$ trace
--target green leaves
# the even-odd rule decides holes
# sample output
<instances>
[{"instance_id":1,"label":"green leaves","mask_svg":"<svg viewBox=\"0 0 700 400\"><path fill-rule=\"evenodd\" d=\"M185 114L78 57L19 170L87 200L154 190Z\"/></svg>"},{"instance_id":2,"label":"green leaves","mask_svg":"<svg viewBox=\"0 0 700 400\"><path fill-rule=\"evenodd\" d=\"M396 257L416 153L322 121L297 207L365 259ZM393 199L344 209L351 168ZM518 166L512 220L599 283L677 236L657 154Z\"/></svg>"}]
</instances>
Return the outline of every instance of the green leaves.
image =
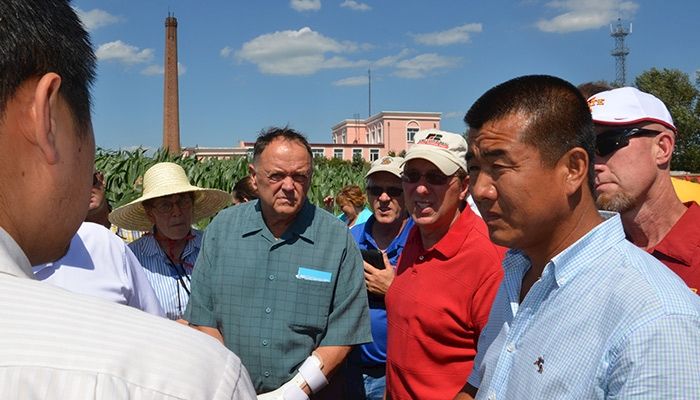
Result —
<instances>
[{"instance_id":1,"label":"green leaves","mask_svg":"<svg viewBox=\"0 0 700 400\"><path fill-rule=\"evenodd\" d=\"M171 156L161 148L150 156L145 148L138 148L132 151L122 150L114 151L98 148L96 154L95 168L105 174L106 196L113 208L126 204L141 196L143 175L148 168L158 162L168 161L177 163L184 168L192 184L202 187L219 189L229 192L237 181L248 174L248 159L244 157L236 157L229 159L211 159L199 160L194 157ZM347 161L317 157L314 161L314 172L308 196L312 203L322 206L324 197L335 195L343 186L353 184L364 187L364 176L370 165L362 160Z\"/></svg>"}]
</instances>

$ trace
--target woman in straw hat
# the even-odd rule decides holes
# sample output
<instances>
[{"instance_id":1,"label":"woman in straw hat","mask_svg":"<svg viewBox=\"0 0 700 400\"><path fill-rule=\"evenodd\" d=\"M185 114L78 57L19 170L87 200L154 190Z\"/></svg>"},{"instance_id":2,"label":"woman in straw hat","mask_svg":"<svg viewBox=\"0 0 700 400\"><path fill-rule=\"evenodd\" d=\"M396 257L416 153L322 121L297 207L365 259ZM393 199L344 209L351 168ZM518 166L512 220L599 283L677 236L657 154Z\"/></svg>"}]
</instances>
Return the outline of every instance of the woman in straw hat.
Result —
<instances>
[{"instance_id":1,"label":"woman in straw hat","mask_svg":"<svg viewBox=\"0 0 700 400\"><path fill-rule=\"evenodd\" d=\"M133 242L129 246L143 266L167 317L171 319L179 319L184 312L190 295L190 275L200 249L202 232L191 227L193 223L203 218L210 217L229 204L230 200L229 194L221 190L201 188L190 184L183 168L175 163L162 162L154 165L145 172L143 186L143 195L130 203L116 209L108 216L111 222L124 229L150 231L150 233Z\"/></svg>"}]
</instances>

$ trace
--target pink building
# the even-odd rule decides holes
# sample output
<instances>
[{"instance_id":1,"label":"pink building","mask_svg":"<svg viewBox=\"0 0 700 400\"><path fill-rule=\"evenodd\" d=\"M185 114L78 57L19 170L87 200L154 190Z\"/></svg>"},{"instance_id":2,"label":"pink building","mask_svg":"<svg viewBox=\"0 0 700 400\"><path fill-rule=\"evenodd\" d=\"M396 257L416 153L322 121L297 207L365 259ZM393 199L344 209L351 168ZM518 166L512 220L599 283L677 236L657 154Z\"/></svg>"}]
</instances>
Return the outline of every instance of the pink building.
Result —
<instances>
[{"instance_id":1,"label":"pink building","mask_svg":"<svg viewBox=\"0 0 700 400\"><path fill-rule=\"evenodd\" d=\"M386 155L391 151L398 155L412 144L415 133L421 130L433 128L440 129L441 113L437 112L417 112L385 111L374 115L364 120L358 119L346 119L332 127L331 137L332 143L310 143L314 156L323 156L327 158L340 158L346 160L352 160L356 154L370 162ZM190 147L183 150L186 155L195 155L201 158L213 157L218 158L227 158L251 153L254 142L240 142L239 147L235 148L210 148Z\"/></svg>"}]
</instances>

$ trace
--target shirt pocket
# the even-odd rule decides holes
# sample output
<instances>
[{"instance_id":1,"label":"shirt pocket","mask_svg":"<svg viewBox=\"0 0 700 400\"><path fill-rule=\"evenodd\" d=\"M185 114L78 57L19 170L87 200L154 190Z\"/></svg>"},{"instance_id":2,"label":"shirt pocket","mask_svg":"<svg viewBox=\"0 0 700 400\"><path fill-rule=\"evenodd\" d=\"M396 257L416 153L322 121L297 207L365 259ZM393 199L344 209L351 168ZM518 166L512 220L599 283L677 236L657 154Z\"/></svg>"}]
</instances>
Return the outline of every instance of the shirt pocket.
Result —
<instances>
[{"instance_id":1,"label":"shirt pocket","mask_svg":"<svg viewBox=\"0 0 700 400\"><path fill-rule=\"evenodd\" d=\"M293 303L295 306L295 312L291 320L290 328L299 333L305 333L311 336L316 336L326 331L328 319L331 309L331 303L333 292L333 287L332 282L315 281L296 278L290 283L295 287Z\"/></svg>"}]
</instances>

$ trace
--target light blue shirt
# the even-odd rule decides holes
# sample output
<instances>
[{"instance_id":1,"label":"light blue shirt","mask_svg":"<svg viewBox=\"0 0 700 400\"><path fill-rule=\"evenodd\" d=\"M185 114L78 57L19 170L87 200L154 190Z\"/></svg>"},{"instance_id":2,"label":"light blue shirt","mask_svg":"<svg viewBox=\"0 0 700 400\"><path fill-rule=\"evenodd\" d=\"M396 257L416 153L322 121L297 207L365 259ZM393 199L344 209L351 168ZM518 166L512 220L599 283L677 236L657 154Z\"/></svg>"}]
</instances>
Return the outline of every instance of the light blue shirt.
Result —
<instances>
[{"instance_id":1,"label":"light blue shirt","mask_svg":"<svg viewBox=\"0 0 700 400\"><path fill-rule=\"evenodd\" d=\"M143 267L150 282L159 300L166 317L173 320L181 318L185 311L189 299L190 283L191 274L201 247L202 232L192 228L191 232L195 237L188 241L182 253L182 265L173 265L152 234L146 235L128 245Z\"/></svg>"},{"instance_id":2,"label":"light blue shirt","mask_svg":"<svg viewBox=\"0 0 700 400\"><path fill-rule=\"evenodd\" d=\"M609 218L551 260L545 267L541 277L532 287L520 305L519 298L522 278L530 266L529 259L520 251L510 250L503 263L505 276L493 305L487 326L480 337L475 365L468 383L480 388L476 399L700 399L700 363L696 352L700 349L700 301L675 274L647 253L627 241L618 214L604 213Z\"/></svg>"},{"instance_id":3,"label":"light blue shirt","mask_svg":"<svg viewBox=\"0 0 700 400\"><path fill-rule=\"evenodd\" d=\"M366 207L358 214L358 215L356 219L351 227L353 227L364 223L374 214L371 210ZM347 217L345 213L341 213L341 214L336 217L345 223L347 223Z\"/></svg>"}]
</instances>

